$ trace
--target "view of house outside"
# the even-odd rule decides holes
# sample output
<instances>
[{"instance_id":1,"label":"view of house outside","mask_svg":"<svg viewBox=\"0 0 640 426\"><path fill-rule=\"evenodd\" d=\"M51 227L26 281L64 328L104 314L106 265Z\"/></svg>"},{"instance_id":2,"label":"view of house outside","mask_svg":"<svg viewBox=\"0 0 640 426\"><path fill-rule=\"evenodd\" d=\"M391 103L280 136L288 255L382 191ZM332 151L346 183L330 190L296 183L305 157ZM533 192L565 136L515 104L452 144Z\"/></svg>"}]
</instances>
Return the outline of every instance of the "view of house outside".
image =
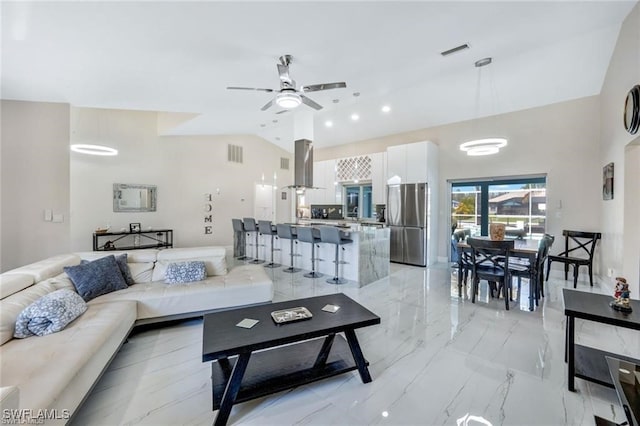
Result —
<instances>
[{"instance_id":1,"label":"view of house outside","mask_svg":"<svg viewBox=\"0 0 640 426\"><path fill-rule=\"evenodd\" d=\"M546 211L546 191L545 184L536 183L532 184L497 184L488 186L488 223L505 223L507 236L519 238L541 238L545 231ZM451 197L452 228L459 229L469 229L472 236L481 235L481 186L453 185Z\"/></svg>"}]
</instances>

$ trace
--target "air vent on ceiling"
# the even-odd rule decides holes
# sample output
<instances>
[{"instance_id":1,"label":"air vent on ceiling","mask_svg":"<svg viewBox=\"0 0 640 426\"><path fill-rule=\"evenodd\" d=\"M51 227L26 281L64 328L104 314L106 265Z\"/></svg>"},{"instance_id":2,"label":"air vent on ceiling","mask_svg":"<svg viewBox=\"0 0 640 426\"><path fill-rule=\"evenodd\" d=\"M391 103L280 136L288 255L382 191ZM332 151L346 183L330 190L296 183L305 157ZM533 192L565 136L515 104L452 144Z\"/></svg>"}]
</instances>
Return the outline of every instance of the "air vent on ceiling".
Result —
<instances>
[{"instance_id":1,"label":"air vent on ceiling","mask_svg":"<svg viewBox=\"0 0 640 426\"><path fill-rule=\"evenodd\" d=\"M442 57L443 56L447 56L469 48L470 46L466 43L461 45L445 51L441 52Z\"/></svg>"},{"instance_id":2,"label":"air vent on ceiling","mask_svg":"<svg viewBox=\"0 0 640 426\"><path fill-rule=\"evenodd\" d=\"M280 160L280 169L285 170L289 170L289 158L281 157Z\"/></svg>"},{"instance_id":3,"label":"air vent on ceiling","mask_svg":"<svg viewBox=\"0 0 640 426\"><path fill-rule=\"evenodd\" d=\"M233 162L242 164L243 162L243 147L241 146L236 145L228 144L228 162Z\"/></svg>"}]
</instances>

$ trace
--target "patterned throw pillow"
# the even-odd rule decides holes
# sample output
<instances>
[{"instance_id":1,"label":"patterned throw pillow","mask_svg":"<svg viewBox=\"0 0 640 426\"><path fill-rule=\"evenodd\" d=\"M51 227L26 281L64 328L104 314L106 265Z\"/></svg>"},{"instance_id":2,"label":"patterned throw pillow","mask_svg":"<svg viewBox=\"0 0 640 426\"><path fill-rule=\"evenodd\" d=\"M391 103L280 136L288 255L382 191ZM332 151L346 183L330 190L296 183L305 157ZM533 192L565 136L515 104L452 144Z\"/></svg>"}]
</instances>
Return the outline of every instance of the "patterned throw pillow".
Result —
<instances>
[{"instance_id":1,"label":"patterned throw pillow","mask_svg":"<svg viewBox=\"0 0 640 426\"><path fill-rule=\"evenodd\" d=\"M185 283L203 280L206 278L206 271L205 262L201 261L186 261L184 262L180 262L170 263L167 267L165 275L165 282L169 284Z\"/></svg>"},{"instance_id":2,"label":"patterned throw pillow","mask_svg":"<svg viewBox=\"0 0 640 426\"><path fill-rule=\"evenodd\" d=\"M42 336L54 333L63 330L68 324L81 315L87 310L87 306L84 300L76 293L68 289L61 289L50 293L40 298L25 308L18 316L16 322L14 337L19 338L24 338L36 335Z\"/></svg>"},{"instance_id":3,"label":"patterned throw pillow","mask_svg":"<svg viewBox=\"0 0 640 426\"><path fill-rule=\"evenodd\" d=\"M127 262L128 258L127 252L114 257L117 263L123 277L125 281L128 286L135 284L135 282ZM87 260L82 260L80 264L86 264L91 262Z\"/></svg>"},{"instance_id":4,"label":"patterned throw pillow","mask_svg":"<svg viewBox=\"0 0 640 426\"><path fill-rule=\"evenodd\" d=\"M118 266L114 256L110 255L88 263L63 268L65 273L69 276L78 293L87 302L99 296L118 290L126 289L127 285Z\"/></svg>"}]
</instances>

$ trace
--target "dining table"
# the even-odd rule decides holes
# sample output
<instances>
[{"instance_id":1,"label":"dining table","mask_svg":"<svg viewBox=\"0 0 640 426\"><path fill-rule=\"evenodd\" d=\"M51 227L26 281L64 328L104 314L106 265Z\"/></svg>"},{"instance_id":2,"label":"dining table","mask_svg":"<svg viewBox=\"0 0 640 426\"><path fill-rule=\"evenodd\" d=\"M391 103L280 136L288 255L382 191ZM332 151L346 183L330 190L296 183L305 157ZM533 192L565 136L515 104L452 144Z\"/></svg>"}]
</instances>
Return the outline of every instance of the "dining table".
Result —
<instances>
[{"instance_id":1,"label":"dining table","mask_svg":"<svg viewBox=\"0 0 640 426\"><path fill-rule=\"evenodd\" d=\"M530 276L529 295L529 310L534 311L534 302L537 307L538 301L538 285L539 279L537 275L536 265L536 261L538 250L539 240L510 238L505 238L505 240L514 240L514 246L509 252L509 257L516 259L514 263L516 265L522 266L527 268ZM471 255L471 247L465 240L461 240L457 244L459 254L458 259L458 283L459 297L462 297L462 277L465 267L464 262L465 254ZM472 238L490 240L489 236L477 236Z\"/></svg>"}]
</instances>

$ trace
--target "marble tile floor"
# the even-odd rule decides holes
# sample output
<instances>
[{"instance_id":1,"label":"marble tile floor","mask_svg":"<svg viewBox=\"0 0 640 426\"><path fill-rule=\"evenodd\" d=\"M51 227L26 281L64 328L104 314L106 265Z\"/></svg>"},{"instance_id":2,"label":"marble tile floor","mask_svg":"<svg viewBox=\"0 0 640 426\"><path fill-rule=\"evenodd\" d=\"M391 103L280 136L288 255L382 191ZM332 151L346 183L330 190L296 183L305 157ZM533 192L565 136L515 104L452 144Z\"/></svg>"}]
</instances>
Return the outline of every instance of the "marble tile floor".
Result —
<instances>
[{"instance_id":1,"label":"marble tile floor","mask_svg":"<svg viewBox=\"0 0 640 426\"><path fill-rule=\"evenodd\" d=\"M362 384L357 371L235 406L228 424L247 425L290 425L294 424L341 425L454 425L466 416L478 416L495 425L594 425L593 414L620 422L625 420L614 390L576 379L577 392L568 392L564 354L564 317L562 311L561 289L572 285L552 272L544 301L536 311L529 312L526 297L512 303L510 312L505 311L503 299L489 299L486 283L481 284L481 294L476 304L471 303L467 293L461 300L457 296L456 273L446 264L423 268L392 264L390 276L362 288L353 283L338 286L327 284L325 278L311 279L302 277L302 273L286 274L279 268L271 271L276 289L275 302L335 292L343 292L378 314L382 324L357 331L363 351L369 362L373 383ZM201 362L201 320L192 320L173 325L132 334L72 421L74 425L211 425L215 416L211 409L210 364ZM577 320L577 342L636 357L640 356L640 333ZM612 284L598 282L592 291L582 273L578 289L611 294ZM522 294L528 295L527 281L523 280Z\"/></svg>"}]
</instances>

